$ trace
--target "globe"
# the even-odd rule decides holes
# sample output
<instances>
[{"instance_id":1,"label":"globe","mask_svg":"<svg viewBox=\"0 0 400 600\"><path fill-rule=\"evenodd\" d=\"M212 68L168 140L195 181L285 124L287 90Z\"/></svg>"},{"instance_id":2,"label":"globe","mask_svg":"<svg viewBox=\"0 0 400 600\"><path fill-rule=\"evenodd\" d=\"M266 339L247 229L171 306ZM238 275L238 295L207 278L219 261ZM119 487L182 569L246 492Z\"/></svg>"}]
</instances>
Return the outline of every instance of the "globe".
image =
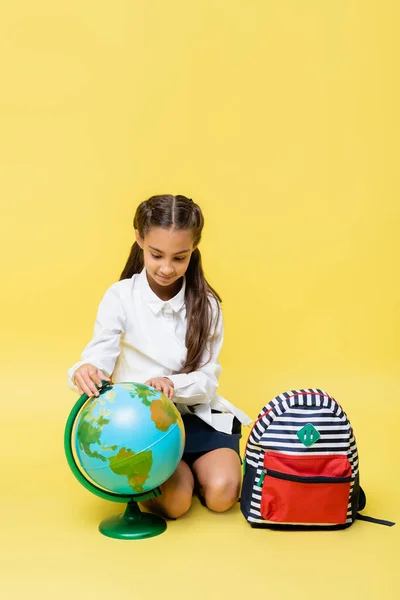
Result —
<instances>
[{"instance_id":1,"label":"globe","mask_svg":"<svg viewBox=\"0 0 400 600\"><path fill-rule=\"evenodd\" d=\"M158 517L141 512L136 503L160 495L159 486L167 480L176 469L182 457L185 441L184 426L179 412L171 401L162 393L147 385L131 382L113 384L103 383L98 396L82 395L71 412L66 426L64 440L67 460L74 474L85 487L102 498L129 503L124 515L109 519L100 524L100 531L109 537L138 538L156 535L166 528L165 521Z\"/></svg>"}]
</instances>

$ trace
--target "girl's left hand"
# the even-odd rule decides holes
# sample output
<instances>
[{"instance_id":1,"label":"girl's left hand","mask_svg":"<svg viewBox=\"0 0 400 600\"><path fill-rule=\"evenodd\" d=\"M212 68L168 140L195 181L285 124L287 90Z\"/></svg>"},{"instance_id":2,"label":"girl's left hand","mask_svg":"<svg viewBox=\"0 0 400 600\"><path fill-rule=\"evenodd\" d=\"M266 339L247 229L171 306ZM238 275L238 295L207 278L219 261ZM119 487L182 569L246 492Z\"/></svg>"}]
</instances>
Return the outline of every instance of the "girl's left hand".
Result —
<instances>
[{"instance_id":1,"label":"girl's left hand","mask_svg":"<svg viewBox=\"0 0 400 600\"><path fill-rule=\"evenodd\" d=\"M159 377L157 378L153 378L146 381L145 384L150 386L162 392L168 399L172 400L174 393L174 387L173 383L169 378L165 377Z\"/></svg>"}]
</instances>

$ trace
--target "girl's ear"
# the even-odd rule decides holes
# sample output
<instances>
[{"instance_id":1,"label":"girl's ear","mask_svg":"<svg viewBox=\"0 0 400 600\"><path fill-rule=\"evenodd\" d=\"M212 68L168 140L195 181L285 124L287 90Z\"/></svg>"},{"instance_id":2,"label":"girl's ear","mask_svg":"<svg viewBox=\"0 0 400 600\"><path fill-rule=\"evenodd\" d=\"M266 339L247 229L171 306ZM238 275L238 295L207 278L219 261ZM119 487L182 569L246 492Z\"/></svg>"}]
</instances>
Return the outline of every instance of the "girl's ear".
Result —
<instances>
[{"instance_id":1,"label":"girl's ear","mask_svg":"<svg viewBox=\"0 0 400 600\"><path fill-rule=\"evenodd\" d=\"M138 230L135 230L136 241L141 249L143 249L143 240L140 235Z\"/></svg>"}]
</instances>

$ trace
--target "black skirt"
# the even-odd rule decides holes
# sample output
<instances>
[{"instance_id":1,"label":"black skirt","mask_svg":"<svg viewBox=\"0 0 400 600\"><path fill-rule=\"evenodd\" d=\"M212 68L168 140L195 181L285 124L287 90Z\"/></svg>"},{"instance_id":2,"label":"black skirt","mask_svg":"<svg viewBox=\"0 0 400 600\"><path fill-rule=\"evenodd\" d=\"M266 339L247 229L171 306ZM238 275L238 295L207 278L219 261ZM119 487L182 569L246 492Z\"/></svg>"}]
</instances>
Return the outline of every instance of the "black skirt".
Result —
<instances>
[{"instance_id":1,"label":"black skirt","mask_svg":"<svg viewBox=\"0 0 400 600\"><path fill-rule=\"evenodd\" d=\"M232 432L230 435L216 430L194 414L186 414L181 416L185 427L186 437L186 442L182 459L190 465L201 456L213 450L221 448L229 448L234 450L240 456L240 440L242 436L240 422L235 416L233 421Z\"/></svg>"}]
</instances>

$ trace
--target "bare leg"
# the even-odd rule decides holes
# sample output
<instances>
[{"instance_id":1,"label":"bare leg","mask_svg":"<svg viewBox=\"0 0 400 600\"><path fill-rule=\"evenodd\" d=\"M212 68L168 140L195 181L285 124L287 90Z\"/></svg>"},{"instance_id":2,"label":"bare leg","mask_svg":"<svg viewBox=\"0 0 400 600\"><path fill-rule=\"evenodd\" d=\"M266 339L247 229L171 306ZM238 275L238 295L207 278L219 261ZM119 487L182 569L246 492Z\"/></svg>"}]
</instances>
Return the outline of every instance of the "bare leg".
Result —
<instances>
[{"instance_id":1,"label":"bare leg","mask_svg":"<svg viewBox=\"0 0 400 600\"><path fill-rule=\"evenodd\" d=\"M161 487L162 495L156 498L143 502L143 505L151 511L167 518L178 518L188 511L191 505L194 485L194 480L193 475L188 465L182 460L173 474Z\"/></svg>"},{"instance_id":2,"label":"bare leg","mask_svg":"<svg viewBox=\"0 0 400 600\"><path fill-rule=\"evenodd\" d=\"M194 462L192 468L198 482L200 494L202 495L208 508L217 512L223 512L227 510L236 503L240 495L241 479L241 468L240 459L237 453L233 450L229 448L220 448L205 454Z\"/></svg>"}]
</instances>

